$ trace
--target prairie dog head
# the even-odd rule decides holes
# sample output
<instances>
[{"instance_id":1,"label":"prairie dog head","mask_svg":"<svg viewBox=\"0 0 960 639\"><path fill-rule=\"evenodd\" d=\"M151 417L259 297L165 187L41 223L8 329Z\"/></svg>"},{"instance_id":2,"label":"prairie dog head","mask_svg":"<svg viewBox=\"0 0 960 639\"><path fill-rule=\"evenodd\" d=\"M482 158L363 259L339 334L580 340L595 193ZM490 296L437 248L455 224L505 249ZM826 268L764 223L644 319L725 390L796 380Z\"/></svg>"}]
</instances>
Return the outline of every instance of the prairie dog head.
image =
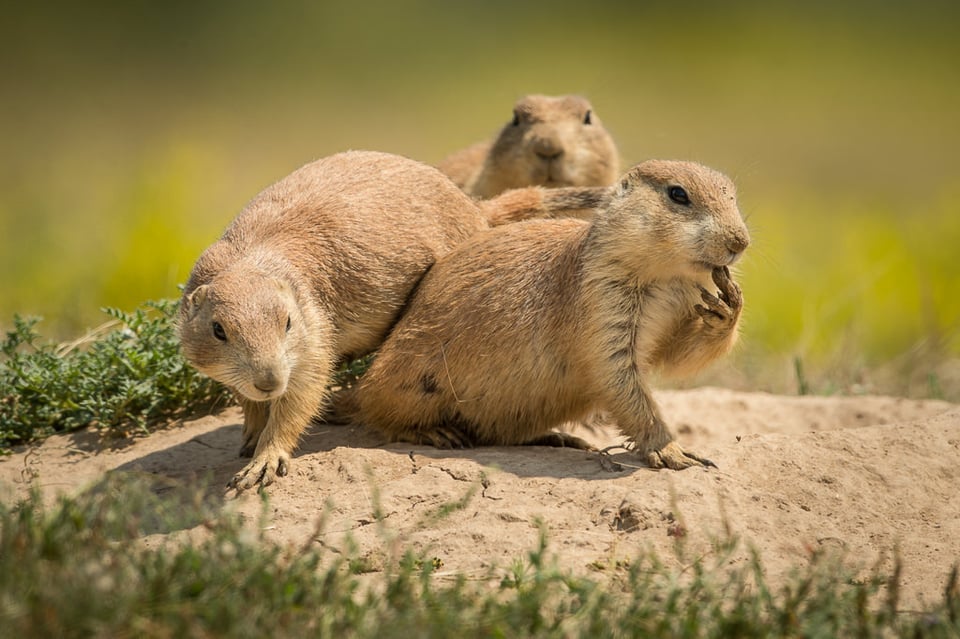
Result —
<instances>
[{"instance_id":1,"label":"prairie dog head","mask_svg":"<svg viewBox=\"0 0 960 639\"><path fill-rule=\"evenodd\" d=\"M227 385L251 401L267 401L279 397L286 391L307 331L294 292L289 284L281 279L263 273L239 272L235 269L226 271L183 296L179 313L178 327L183 353L189 362L206 375Z\"/></svg>"},{"instance_id":2,"label":"prairie dog head","mask_svg":"<svg viewBox=\"0 0 960 639\"><path fill-rule=\"evenodd\" d=\"M502 128L491 149L485 165L473 189L475 195L484 198L492 197L507 189L534 186L561 187L566 186L601 186L612 185L618 176L619 166L618 152L612 139L598 118L589 101L579 96L558 96L529 95L521 99L515 104L511 120Z\"/></svg>"},{"instance_id":3,"label":"prairie dog head","mask_svg":"<svg viewBox=\"0 0 960 639\"><path fill-rule=\"evenodd\" d=\"M602 229L603 241L617 261L629 265L636 264L641 271L653 270L659 277L685 277L709 280L711 269L734 264L749 245L750 237L738 207L735 187L731 180L721 173L699 164L681 161L649 160L631 168L612 189L609 204L598 222L598 227Z\"/></svg>"}]
</instances>

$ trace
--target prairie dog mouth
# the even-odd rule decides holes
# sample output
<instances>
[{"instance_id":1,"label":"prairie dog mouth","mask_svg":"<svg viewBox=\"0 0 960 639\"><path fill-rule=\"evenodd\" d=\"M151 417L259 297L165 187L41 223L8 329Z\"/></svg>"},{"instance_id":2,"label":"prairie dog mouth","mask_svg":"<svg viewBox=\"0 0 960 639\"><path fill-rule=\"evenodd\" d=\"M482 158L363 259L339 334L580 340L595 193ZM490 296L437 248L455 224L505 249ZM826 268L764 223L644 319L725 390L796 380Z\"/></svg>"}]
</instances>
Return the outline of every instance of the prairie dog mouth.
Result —
<instances>
[{"instance_id":1,"label":"prairie dog mouth","mask_svg":"<svg viewBox=\"0 0 960 639\"><path fill-rule=\"evenodd\" d=\"M262 390L251 383L249 384L244 384L242 388L237 389L248 399L255 402L265 402L274 400L282 396L287 391L287 383L281 384L275 388L270 390Z\"/></svg>"},{"instance_id":2,"label":"prairie dog mouth","mask_svg":"<svg viewBox=\"0 0 960 639\"><path fill-rule=\"evenodd\" d=\"M729 252L727 259L721 263L713 263L705 261L696 261L694 265L707 271L715 269L732 266L742 256L742 252L738 253Z\"/></svg>"}]
</instances>

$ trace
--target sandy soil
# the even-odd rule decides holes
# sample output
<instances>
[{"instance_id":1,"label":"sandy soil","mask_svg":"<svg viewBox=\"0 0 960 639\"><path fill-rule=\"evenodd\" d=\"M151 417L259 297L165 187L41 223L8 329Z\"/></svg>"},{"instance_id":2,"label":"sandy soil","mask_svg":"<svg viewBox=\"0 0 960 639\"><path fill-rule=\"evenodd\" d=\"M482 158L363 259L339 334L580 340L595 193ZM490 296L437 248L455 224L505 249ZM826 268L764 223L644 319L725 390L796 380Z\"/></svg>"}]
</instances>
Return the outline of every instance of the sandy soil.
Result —
<instances>
[{"instance_id":1,"label":"sandy soil","mask_svg":"<svg viewBox=\"0 0 960 639\"><path fill-rule=\"evenodd\" d=\"M541 520L548 531L549 548L563 567L585 574L652 548L668 561L679 562L672 549L680 532L690 558L709 550L711 540L728 528L746 542L731 561L745 561L749 543L757 549L773 583L819 548L835 549L867 567L878 561L888 567L895 547L903 560L902 605L908 609L939 597L952 564L960 559L960 404L881 397L786 397L710 388L656 393L682 445L717 462L719 469L647 470L626 452L605 457L579 450L532 447L484 448L454 452L385 442L379 435L363 427L315 425L302 442L290 475L269 487L268 537L298 546L321 543L336 551L350 534L374 571L391 547L384 535L421 548L444 561L440 574L463 573L481 578L535 549ZM40 486L48 498L94 485L110 470L148 476L161 495L167 487L212 476L214 507L236 509L257 526L263 505L255 492L237 496L220 488L243 464L237 456L241 416L237 408L106 448L93 431L53 437L37 447L0 460L0 496L6 504L24 496L31 482ZM601 447L620 442L615 430L603 428L576 433ZM432 516L438 507L472 494L465 507L440 520ZM382 528L373 516L377 503L384 518ZM317 533L318 519L327 510L323 532Z\"/></svg>"}]
</instances>

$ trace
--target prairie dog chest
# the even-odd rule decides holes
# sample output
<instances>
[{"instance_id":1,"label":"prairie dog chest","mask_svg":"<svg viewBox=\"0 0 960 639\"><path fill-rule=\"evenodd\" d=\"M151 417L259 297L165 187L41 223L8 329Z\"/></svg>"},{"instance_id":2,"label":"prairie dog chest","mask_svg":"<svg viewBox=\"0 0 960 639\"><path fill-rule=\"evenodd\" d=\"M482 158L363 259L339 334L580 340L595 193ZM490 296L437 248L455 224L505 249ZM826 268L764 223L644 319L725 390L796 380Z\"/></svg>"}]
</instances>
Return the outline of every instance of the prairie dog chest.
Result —
<instances>
[{"instance_id":1,"label":"prairie dog chest","mask_svg":"<svg viewBox=\"0 0 960 639\"><path fill-rule=\"evenodd\" d=\"M638 364L644 362L660 341L677 327L679 323L692 314L694 302L690 301L690 293L687 288L695 290L695 284L675 282L639 284L621 280L603 281L593 280L589 285L582 300L586 313L582 320L586 334L595 336L596 340L589 340L588 352L625 356L629 353L629 359Z\"/></svg>"},{"instance_id":2,"label":"prairie dog chest","mask_svg":"<svg viewBox=\"0 0 960 639\"><path fill-rule=\"evenodd\" d=\"M633 343L639 361L645 360L663 340L669 339L671 334L676 332L680 324L692 316L695 302L694 298L698 293L693 283L676 281L668 283L647 285L636 292L633 320L636 324Z\"/></svg>"}]
</instances>

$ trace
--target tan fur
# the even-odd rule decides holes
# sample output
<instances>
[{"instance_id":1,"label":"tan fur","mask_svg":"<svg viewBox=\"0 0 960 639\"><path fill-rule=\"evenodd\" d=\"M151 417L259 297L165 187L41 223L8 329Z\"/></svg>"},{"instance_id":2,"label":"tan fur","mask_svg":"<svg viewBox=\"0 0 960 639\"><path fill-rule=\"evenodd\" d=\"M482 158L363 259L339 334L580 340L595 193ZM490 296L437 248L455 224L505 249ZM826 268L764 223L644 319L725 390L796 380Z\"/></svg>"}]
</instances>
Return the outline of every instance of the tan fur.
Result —
<instances>
[{"instance_id":1,"label":"tan fur","mask_svg":"<svg viewBox=\"0 0 960 639\"><path fill-rule=\"evenodd\" d=\"M185 357L199 370L235 389L245 413L241 453L254 459L232 479L232 486L243 489L287 473L290 456L311 418L321 409L336 362L365 354L380 345L413 288L435 260L474 233L504 221L549 214L566 206L581 209L597 194L587 190L557 199L536 192L497 204L497 199L480 206L435 168L404 158L375 152L347 152L310 163L263 191L244 208L220 239L200 255L185 289L179 316L180 339ZM224 342L214 334L214 321L223 331Z\"/></svg>"},{"instance_id":2,"label":"tan fur","mask_svg":"<svg viewBox=\"0 0 960 639\"><path fill-rule=\"evenodd\" d=\"M508 190L490 200L481 200L478 204L491 227L526 220L560 217L573 217L583 219L591 219L597 208L604 203L608 195L607 187L592 186L594 187L573 187L557 188L531 187Z\"/></svg>"},{"instance_id":3,"label":"tan fur","mask_svg":"<svg viewBox=\"0 0 960 639\"><path fill-rule=\"evenodd\" d=\"M579 419L596 409L608 409L637 451L653 466L677 468L709 462L682 450L674 441L650 393L647 381L655 371L688 375L728 351L735 342L742 299L727 270L748 245L749 236L738 209L733 184L724 176L699 164L651 160L634 167L609 194L592 222L571 219L526 221L480 233L437 262L425 278L358 388L359 418L398 440L445 446L522 444L543 436L562 423ZM691 204L677 204L668 195L672 186L684 187Z\"/></svg>"},{"instance_id":4,"label":"tan fur","mask_svg":"<svg viewBox=\"0 0 960 639\"><path fill-rule=\"evenodd\" d=\"M450 155L439 164L439 168L468 193L481 198L491 198L507 190L529 186L563 187L568 186L611 186L619 175L619 159L615 144L586 99L578 96L558 96L529 95L516 102L512 120L505 125L494 140L478 143Z\"/></svg>"}]
</instances>

